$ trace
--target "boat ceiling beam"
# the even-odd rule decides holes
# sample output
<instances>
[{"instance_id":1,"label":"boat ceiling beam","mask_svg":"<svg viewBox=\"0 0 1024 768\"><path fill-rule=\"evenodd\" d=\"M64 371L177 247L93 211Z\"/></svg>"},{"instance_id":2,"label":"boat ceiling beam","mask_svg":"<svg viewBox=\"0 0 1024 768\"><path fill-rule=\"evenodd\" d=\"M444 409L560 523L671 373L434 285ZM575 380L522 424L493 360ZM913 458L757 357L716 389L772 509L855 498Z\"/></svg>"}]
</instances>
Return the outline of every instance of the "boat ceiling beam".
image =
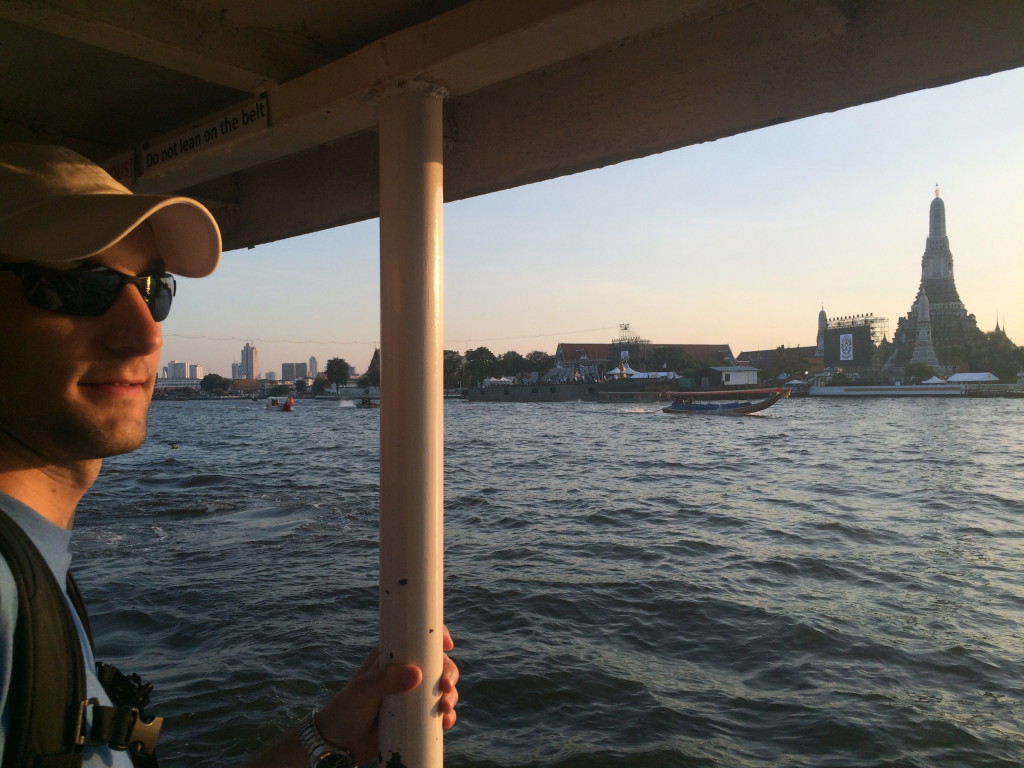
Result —
<instances>
[{"instance_id":1,"label":"boat ceiling beam","mask_svg":"<svg viewBox=\"0 0 1024 768\"><path fill-rule=\"evenodd\" d=\"M820 14L768 13L762 3L703 4L683 20L634 31L633 37L573 56L545 56L557 18L549 16L535 20L537 57L518 62L521 74L502 61L502 35L487 36L446 56L427 44L402 67L364 60L384 55L386 46L363 51L288 89L288 128L275 123L299 141L287 149L299 153L233 174L230 189L215 181L192 191L216 199L232 192L240 197L222 216L228 247L240 247L377 216L376 157L362 157L376 145L359 134L372 130L375 113L368 73L386 71L399 80L418 72L452 93L446 108L446 200L456 200L570 174L905 93L1024 65L1024 3L1012 14L992 3L967 19L954 2L928 3L941 12L920 14L908 3L871 3L859 14L838 13L836 4L807 1L801 7L823 9ZM279 197L268 216L269 191L283 186L294 192L297 168L306 183L320 191L316 201L302 194ZM326 81L342 101L311 106ZM443 23L454 24L481 10L474 4ZM598 29L583 37L590 46L600 37Z\"/></svg>"},{"instance_id":2,"label":"boat ceiling beam","mask_svg":"<svg viewBox=\"0 0 1024 768\"><path fill-rule=\"evenodd\" d=\"M340 11L335 3L310 1L290 10L241 0L113 0L100 4L71 0L5 0L0 12L0 105L0 139L61 141L100 161L115 160L185 134L262 99L268 113L257 130L242 131L141 173L134 188L141 192L187 192L209 203L222 226L227 249L241 248L375 217L379 214L378 95L403 82L428 81L445 88L445 197L452 201L519 186L1024 65L1024 3L984 0L966 5L960 0L469 0L355 0Z\"/></svg>"}]
</instances>

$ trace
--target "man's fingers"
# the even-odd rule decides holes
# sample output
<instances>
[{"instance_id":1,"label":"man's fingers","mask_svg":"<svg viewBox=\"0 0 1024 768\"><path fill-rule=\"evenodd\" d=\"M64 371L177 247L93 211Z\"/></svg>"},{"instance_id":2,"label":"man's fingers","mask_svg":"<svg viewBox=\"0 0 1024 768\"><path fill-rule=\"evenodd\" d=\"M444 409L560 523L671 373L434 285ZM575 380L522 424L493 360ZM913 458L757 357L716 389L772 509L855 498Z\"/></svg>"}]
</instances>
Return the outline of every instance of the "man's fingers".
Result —
<instances>
[{"instance_id":1,"label":"man's fingers","mask_svg":"<svg viewBox=\"0 0 1024 768\"><path fill-rule=\"evenodd\" d=\"M414 689L422 683L423 675L419 667L414 665L391 664L384 669L382 695L392 695L404 693Z\"/></svg>"}]
</instances>

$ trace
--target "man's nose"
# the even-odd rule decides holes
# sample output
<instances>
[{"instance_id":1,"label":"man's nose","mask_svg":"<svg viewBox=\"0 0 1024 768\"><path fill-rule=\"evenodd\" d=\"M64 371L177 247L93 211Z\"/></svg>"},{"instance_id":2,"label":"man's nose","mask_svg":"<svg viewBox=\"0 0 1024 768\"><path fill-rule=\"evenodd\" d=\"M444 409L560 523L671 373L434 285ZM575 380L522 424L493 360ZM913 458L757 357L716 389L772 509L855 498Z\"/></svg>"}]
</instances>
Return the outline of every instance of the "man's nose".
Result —
<instances>
[{"instance_id":1,"label":"man's nose","mask_svg":"<svg viewBox=\"0 0 1024 768\"><path fill-rule=\"evenodd\" d=\"M147 355L159 349L162 343L162 332L160 324L152 319L152 315L137 286L133 284L123 286L117 298L103 317L108 322L104 339L108 347L138 355Z\"/></svg>"}]
</instances>

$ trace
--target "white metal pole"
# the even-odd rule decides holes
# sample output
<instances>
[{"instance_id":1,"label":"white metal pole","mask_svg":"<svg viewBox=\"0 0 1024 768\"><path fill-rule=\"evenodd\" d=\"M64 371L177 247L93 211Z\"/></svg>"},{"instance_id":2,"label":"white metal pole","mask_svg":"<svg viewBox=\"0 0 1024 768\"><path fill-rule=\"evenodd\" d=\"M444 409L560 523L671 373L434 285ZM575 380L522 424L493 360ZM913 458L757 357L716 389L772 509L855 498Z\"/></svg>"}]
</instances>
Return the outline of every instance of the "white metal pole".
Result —
<instances>
[{"instance_id":1,"label":"white metal pole","mask_svg":"<svg viewBox=\"0 0 1024 768\"><path fill-rule=\"evenodd\" d=\"M407 83L382 95L380 110L381 373L381 522L380 645L383 662L417 663L424 671L424 683L414 692L385 699L380 726L381 765L390 768L439 768L443 762L441 718L437 710L442 663L443 607L443 298L442 253L443 151L443 88L423 83Z\"/></svg>"}]
</instances>

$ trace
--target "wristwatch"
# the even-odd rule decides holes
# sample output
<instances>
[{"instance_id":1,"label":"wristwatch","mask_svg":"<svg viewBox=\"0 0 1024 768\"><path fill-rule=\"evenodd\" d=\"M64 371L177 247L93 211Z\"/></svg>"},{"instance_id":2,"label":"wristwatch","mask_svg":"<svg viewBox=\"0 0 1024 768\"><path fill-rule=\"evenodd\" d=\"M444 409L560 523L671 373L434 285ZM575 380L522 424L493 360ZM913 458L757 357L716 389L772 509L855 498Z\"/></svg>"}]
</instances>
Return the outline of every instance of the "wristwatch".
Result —
<instances>
[{"instance_id":1,"label":"wristwatch","mask_svg":"<svg viewBox=\"0 0 1024 768\"><path fill-rule=\"evenodd\" d=\"M300 721L298 732L299 738L305 751L311 768L356 768L351 753L347 750L327 743L318 730L315 719L316 711L312 711Z\"/></svg>"}]
</instances>

